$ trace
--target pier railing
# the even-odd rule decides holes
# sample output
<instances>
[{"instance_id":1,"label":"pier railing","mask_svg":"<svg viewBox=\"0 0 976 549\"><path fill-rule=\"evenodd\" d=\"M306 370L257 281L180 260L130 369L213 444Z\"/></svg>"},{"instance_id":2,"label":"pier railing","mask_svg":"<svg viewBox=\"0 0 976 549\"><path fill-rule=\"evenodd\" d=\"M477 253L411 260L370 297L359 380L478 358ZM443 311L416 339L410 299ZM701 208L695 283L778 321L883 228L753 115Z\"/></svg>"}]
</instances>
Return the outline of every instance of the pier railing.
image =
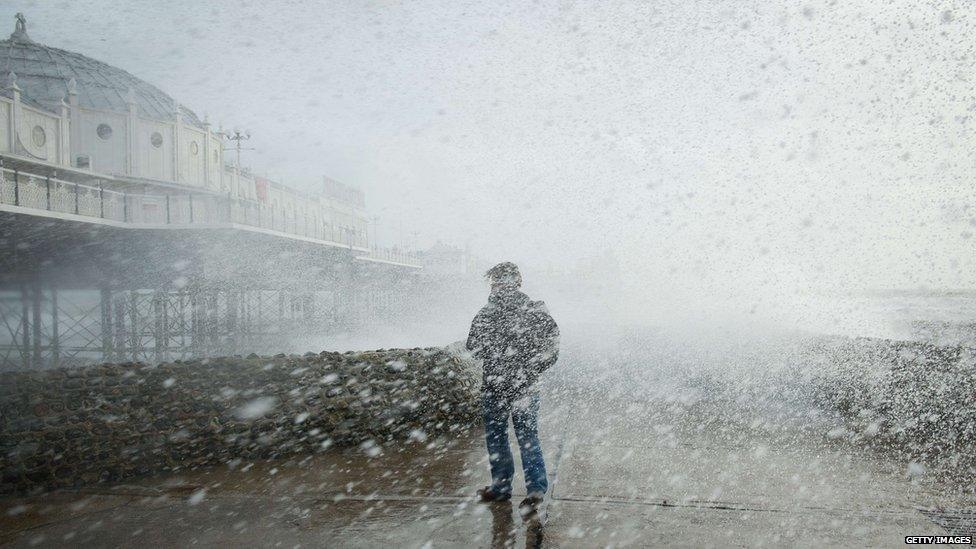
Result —
<instances>
[{"instance_id":1,"label":"pier railing","mask_svg":"<svg viewBox=\"0 0 976 549\"><path fill-rule=\"evenodd\" d=\"M315 217L292 215L264 203L222 195L185 193L170 193L156 194L123 192L96 185L66 181L54 177L3 167L0 171L0 204L8 205L140 225L211 226L230 223L264 229L359 249L369 248L365 235L348 227L338 226ZM420 266L415 255L392 250L369 249L361 258Z\"/></svg>"}]
</instances>

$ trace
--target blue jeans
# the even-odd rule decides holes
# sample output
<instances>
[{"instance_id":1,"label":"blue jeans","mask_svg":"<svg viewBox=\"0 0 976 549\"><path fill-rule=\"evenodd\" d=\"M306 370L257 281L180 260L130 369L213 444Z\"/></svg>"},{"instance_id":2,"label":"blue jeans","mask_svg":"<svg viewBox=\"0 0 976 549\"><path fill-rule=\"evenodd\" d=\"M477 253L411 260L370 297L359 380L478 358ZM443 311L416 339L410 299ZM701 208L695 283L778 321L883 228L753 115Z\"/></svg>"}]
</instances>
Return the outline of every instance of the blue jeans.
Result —
<instances>
[{"instance_id":1,"label":"blue jeans","mask_svg":"<svg viewBox=\"0 0 976 549\"><path fill-rule=\"evenodd\" d=\"M484 394L482 401L486 440L492 479L491 489L497 493L511 494L514 474L514 460L509 446L508 429L508 420L511 416L519 446L523 466L527 493L536 492L545 493L548 487L547 474L537 431L538 414L540 405L539 393L533 393L515 401L507 397Z\"/></svg>"}]
</instances>

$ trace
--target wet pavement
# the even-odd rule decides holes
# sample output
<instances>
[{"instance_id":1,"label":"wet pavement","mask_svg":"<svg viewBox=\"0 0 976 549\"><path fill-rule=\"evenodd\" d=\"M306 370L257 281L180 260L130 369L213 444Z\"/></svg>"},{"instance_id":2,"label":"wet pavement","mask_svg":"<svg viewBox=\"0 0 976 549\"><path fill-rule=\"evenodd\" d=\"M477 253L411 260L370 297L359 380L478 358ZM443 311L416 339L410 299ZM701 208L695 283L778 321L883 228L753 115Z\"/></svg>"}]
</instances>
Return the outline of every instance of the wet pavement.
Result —
<instances>
[{"instance_id":1,"label":"wet pavement","mask_svg":"<svg viewBox=\"0 0 976 549\"><path fill-rule=\"evenodd\" d=\"M549 397L544 399L541 433L551 480L551 497L541 516L524 522L515 508L523 492L520 473L513 502L486 505L474 502L472 494L487 482L487 463L480 431L452 440L416 440L396 446L335 449L318 455L255 463L241 462L107 486L0 500L0 543L14 547L76 546L95 547L145 546L162 547L469 547L746 546L899 546L907 535L946 535L939 509L974 509L974 502L927 477L908 479L904 467L862 452L828 445L820 438L754 417L728 414L722 407L664 399L641 402L588 397Z\"/></svg>"}]
</instances>

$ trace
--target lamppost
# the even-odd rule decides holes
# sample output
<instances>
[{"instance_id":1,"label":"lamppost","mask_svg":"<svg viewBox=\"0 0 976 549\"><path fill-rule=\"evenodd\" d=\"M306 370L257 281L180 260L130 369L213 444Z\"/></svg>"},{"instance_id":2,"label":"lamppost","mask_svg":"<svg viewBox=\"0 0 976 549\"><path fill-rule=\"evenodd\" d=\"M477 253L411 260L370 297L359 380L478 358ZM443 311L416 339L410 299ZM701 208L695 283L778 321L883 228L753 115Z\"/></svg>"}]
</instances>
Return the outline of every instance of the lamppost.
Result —
<instances>
[{"instance_id":1,"label":"lamppost","mask_svg":"<svg viewBox=\"0 0 976 549\"><path fill-rule=\"evenodd\" d=\"M242 147L242 143L251 137L249 130L242 131L236 127L231 134L221 131L217 134L234 143L234 146L230 148L223 148L222 151L232 150L236 150L236 162L233 187L236 189L227 189L227 197L228 207L227 209L228 221L233 220L233 203L235 199L234 195L235 191L240 197L241 152L243 150L255 150L252 148L246 148ZM258 226L260 223L260 209L258 215ZM245 220L246 218L246 209L245 211Z\"/></svg>"},{"instance_id":2,"label":"lamppost","mask_svg":"<svg viewBox=\"0 0 976 549\"><path fill-rule=\"evenodd\" d=\"M352 236L352 231L350 228L343 226L339 226L340 241L344 240L348 246L351 251L353 247Z\"/></svg>"},{"instance_id":3,"label":"lamppost","mask_svg":"<svg viewBox=\"0 0 976 549\"><path fill-rule=\"evenodd\" d=\"M379 247L378 232L378 228L379 216L372 216L367 220L372 222L373 228L372 236L373 238L373 249L377 251Z\"/></svg>"},{"instance_id":4,"label":"lamppost","mask_svg":"<svg viewBox=\"0 0 976 549\"><path fill-rule=\"evenodd\" d=\"M246 148L241 146L243 142L251 138L251 133L247 130L242 130L235 128L232 133L227 133L223 134L224 138L235 143L232 147L223 149L226 150L236 150L236 167L239 174L241 167L241 160L240 156L242 150L254 150L254 148Z\"/></svg>"}]
</instances>

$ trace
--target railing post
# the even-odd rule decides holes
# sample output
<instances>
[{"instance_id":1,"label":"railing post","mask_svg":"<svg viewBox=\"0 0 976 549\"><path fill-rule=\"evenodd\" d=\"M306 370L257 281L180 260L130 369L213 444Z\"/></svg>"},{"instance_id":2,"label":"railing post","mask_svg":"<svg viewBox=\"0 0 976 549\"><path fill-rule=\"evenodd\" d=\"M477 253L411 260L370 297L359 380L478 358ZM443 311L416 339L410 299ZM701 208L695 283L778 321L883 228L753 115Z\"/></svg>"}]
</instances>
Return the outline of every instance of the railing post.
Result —
<instances>
[{"instance_id":1,"label":"railing post","mask_svg":"<svg viewBox=\"0 0 976 549\"><path fill-rule=\"evenodd\" d=\"M128 222L128 210L127 197L126 193L122 192L123 210L123 222Z\"/></svg>"},{"instance_id":2,"label":"railing post","mask_svg":"<svg viewBox=\"0 0 976 549\"><path fill-rule=\"evenodd\" d=\"M48 174L45 179L46 181L46 198L47 210L51 211L51 194L50 175Z\"/></svg>"},{"instance_id":3,"label":"railing post","mask_svg":"<svg viewBox=\"0 0 976 549\"><path fill-rule=\"evenodd\" d=\"M14 170L14 195L15 200L14 205L19 206L20 205L19 188L19 171L16 167Z\"/></svg>"},{"instance_id":4,"label":"railing post","mask_svg":"<svg viewBox=\"0 0 976 549\"><path fill-rule=\"evenodd\" d=\"M99 179L99 198L100 214L100 218L104 218L104 191L102 182Z\"/></svg>"},{"instance_id":5,"label":"railing post","mask_svg":"<svg viewBox=\"0 0 976 549\"><path fill-rule=\"evenodd\" d=\"M170 196L168 193L166 196L166 223L170 225Z\"/></svg>"},{"instance_id":6,"label":"railing post","mask_svg":"<svg viewBox=\"0 0 976 549\"><path fill-rule=\"evenodd\" d=\"M75 194L74 192L75 198L75 203L74 212L76 215L79 214L79 186L76 182L74 185Z\"/></svg>"},{"instance_id":7,"label":"railing post","mask_svg":"<svg viewBox=\"0 0 976 549\"><path fill-rule=\"evenodd\" d=\"M188 194L189 212L189 222L192 224L194 220L193 215L193 205L192 194Z\"/></svg>"}]
</instances>

